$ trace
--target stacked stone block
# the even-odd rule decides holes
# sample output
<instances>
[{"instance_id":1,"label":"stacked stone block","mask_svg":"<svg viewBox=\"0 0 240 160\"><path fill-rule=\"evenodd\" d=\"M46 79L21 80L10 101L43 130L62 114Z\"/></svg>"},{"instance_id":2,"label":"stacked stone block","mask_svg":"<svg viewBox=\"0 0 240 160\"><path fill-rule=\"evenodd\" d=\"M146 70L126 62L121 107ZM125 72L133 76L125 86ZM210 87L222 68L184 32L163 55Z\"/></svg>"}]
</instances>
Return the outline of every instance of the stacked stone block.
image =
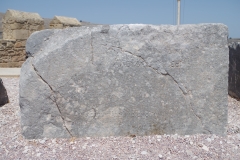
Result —
<instances>
[{"instance_id":1,"label":"stacked stone block","mask_svg":"<svg viewBox=\"0 0 240 160\"><path fill-rule=\"evenodd\" d=\"M21 67L22 63L26 60L26 56L25 47L27 38L34 32L37 31L44 29L44 21L40 16L38 13L30 13L13 10L7 10L7 11L4 16L2 22L3 34L3 38L0 42L0 67Z\"/></svg>"},{"instance_id":2,"label":"stacked stone block","mask_svg":"<svg viewBox=\"0 0 240 160\"><path fill-rule=\"evenodd\" d=\"M3 18L2 24L3 22L3 39L27 39L33 32L38 31L44 29L44 21L40 16L38 13L30 13L12 10L7 10Z\"/></svg>"},{"instance_id":3,"label":"stacked stone block","mask_svg":"<svg viewBox=\"0 0 240 160\"><path fill-rule=\"evenodd\" d=\"M77 27L81 26L81 23L75 18L66 17L60 16L55 16L50 23L50 25L49 23L51 29L63 29L69 27Z\"/></svg>"}]
</instances>

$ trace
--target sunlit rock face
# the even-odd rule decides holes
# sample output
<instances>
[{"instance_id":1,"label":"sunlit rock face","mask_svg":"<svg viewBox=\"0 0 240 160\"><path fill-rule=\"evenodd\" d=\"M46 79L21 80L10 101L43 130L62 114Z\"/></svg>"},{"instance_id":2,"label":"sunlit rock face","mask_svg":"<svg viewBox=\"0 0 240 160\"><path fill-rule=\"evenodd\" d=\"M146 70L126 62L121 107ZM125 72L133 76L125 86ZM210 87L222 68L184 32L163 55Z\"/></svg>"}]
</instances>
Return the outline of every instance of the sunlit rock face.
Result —
<instances>
[{"instance_id":1,"label":"sunlit rock face","mask_svg":"<svg viewBox=\"0 0 240 160\"><path fill-rule=\"evenodd\" d=\"M227 42L228 30L226 26L219 24L179 25L181 26L163 25L128 24L130 25L110 25L104 26L71 28L60 30L46 30L32 34L27 41L26 51L29 57L22 67L20 81L20 100L22 132L25 138L62 137L67 138L71 137L124 136L163 134L217 134L222 135L226 134L227 116L228 70L228 46Z\"/></svg>"}]
</instances>

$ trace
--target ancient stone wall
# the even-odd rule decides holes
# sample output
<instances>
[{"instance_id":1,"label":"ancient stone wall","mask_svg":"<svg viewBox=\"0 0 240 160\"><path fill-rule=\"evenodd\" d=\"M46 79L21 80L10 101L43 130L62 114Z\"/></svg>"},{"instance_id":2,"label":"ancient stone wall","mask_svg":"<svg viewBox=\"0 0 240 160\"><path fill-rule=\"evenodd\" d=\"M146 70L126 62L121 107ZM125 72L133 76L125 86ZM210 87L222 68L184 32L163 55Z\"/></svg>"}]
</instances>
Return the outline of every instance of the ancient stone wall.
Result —
<instances>
[{"instance_id":1,"label":"ancient stone wall","mask_svg":"<svg viewBox=\"0 0 240 160\"><path fill-rule=\"evenodd\" d=\"M55 16L50 23L50 28L55 29L63 29L69 27L77 27L81 26L81 23L75 18L67 17L59 16Z\"/></svg>"},{"instance_id":2,"label":"ancient stone wall","mask_svg":"<svg viewBox=\"0 0 240 160\"><path fill-rule=\"evenodd\" d=\"M26 60L26 56L25 47L27 38L34 32L37 31L44 29L44 22L43 20L38 13L30 13L12 10L7 10L2 20L2 26L3 30L2 37L3 39L0 40L0 67L4 68L7 67L21 67L22 63Z\"/></svg>"},{"instance_id":3,"label":"ancient stone wall","mask_svg":"<svg viewBox=\"0 0 240 160\"><path fill-rule=\"evenodd\" d=\"M7 11L4 16L2 21L3 29L3 39L27 39L33 32L38 31L44 29L44 22L43 20L38 13L31 13L23 12L12 10L7 10Z\"/></svg>"},{"instance_id":4,"label":"ancient stone wall","mask_svg":"<svg viewBox=\"0 0 240 160\"><path fill-rule=\"evenodd\" d=\"M5 68L19 67L23 64L26 59L26 54L25 50L26 40L0 40L0 67Z\"/></svg>"},{"instance_id":5,"label":"ancient stone wall","mask_svg":"<svg viewBox=\"0 0 240 160\"><path fill-rule=\"evenodd\" d=\"M26 41L31 34L36 31L39 31L44 29L44 21L40 16L38 13L32 13L24 12L13 10L7 10L2 20L2 28L3 32L0 32L0 67L21 67L22 64L26 59L25 47ZM55 29L63 29L69 27L77 27L81 25L79 21L75 18L65 17L59 16L55 16L49 24L50 28Z\"/></svg>"}]
</instances>

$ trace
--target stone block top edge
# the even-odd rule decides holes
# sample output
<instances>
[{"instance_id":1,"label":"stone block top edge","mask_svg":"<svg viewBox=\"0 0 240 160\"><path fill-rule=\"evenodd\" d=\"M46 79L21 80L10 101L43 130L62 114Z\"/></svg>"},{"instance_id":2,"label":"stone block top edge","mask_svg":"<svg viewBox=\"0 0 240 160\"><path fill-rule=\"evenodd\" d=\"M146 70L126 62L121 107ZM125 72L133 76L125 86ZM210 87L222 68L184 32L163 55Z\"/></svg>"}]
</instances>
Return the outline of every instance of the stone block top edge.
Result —
<instances>
[{"instance_id":1,"label":"stone block top edge","mask_svg":"<svg viewBox=\"0 0 240 160\"><path fill-rule=\"evenodd\" d=\"M44 21L42 17L37 13L26 12L14 10L12 9L8 9L5 14L3 18L6 22L6 20L10 20L23 21L32 20L34 19L36 21L42 22Z\"/></svg>"},{"instance_id":2,"label":"stone block top edge","mask_svg":"<svg viewBox=\"0 0 240 160\"><path fill-rule=\"evenodd\" d=\"M52 24L53 24L57 22L62 24L67 25L80 26L81 24L76 18L61 16L55 16L51 22L49 23Z\"/></svg>"},{"instance_id":3,"label":"stone block top edge","mask_svg":"<svg viewBox=\"0 0 240 160\"><path fill-rule=\"evenodd\" d=\"M228 26L222 23L201 23L199 24L191 24L175 25L171 25L165 24L161 25L145 24L120 24L106 25L88 26L74 27L70 27L62 29L47 29L39 31L34 32L30 37L33 36L37 35L35 34L40 34L46 32L52 32L53 34L61 32L68 32L86 30L86 29L92 32L97 32L102 30L103 29L119 30L121 28L125 26L130 28L128 29L138 30L144 27L150 27L154 29L158 29L162 30L169 29L173 31L176 30L180 30L190 28L209 27L218 26L221 31L227 34L228 34Z\"/></svg>"}]
</instances>

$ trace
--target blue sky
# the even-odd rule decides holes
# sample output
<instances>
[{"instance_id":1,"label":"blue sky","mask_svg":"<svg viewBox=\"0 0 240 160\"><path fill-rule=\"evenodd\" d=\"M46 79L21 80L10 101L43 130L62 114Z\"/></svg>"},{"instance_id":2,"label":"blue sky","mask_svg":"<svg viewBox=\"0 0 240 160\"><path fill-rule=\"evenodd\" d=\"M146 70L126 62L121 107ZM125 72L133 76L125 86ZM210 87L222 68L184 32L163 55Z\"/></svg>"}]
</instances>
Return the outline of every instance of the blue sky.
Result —
<instances>
[{"instance_id":1,"label":"blue sky","mask_svg":"<svg viewBox=\"0 0 240 160\"><path fill-rule=\"evenodd\" d=\"M5 13L7 9L12 9L29 12L38 12L42 18L52 18L56 15L74 17L80 20L101 24L122 24L133 23L156 24L156 25L163 24L176 24L176 10L177 0L0 0L0 11ZM181 24L216 23L225 23L229 28L229 37L236 38L240 38L240 0L181 0L182 11L181 18Z\"/></svg>"}]
</instances>

